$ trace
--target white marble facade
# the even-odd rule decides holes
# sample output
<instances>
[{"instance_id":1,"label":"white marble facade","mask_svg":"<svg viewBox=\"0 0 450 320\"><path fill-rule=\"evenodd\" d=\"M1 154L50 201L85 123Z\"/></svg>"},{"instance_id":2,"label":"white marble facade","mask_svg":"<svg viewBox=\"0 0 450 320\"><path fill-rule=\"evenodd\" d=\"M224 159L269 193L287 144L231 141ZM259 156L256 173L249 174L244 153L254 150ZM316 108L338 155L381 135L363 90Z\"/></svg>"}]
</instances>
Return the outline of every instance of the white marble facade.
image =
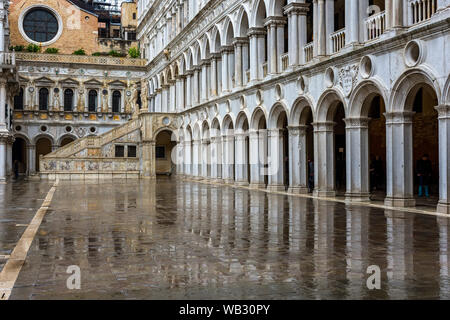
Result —
<instances>
[{"instance_id":1,"label":"white marble facade","mask_svg":"<svg viewBox=\"0 0 450 320\"><path fill-rule=\"evenodd\" d=\"M348 201L367 201L370 195L369 160L369 145L370 105L376 95L384 104L386 151L385 157L386 204L394 206L414 206L413 155L414 98L420 89L430 92L439 123L439 212L450 213L450 164L448 134L450 107L450 60L448 56L450 35L448 24L450 0L311 0L283 1L277 0L219 1L181 0L161 1L143 0L138 3L139 35L142 53L148 59L149 109L154 112L173 112L179 114L178 173L197 179L208 179L281 191L287 187L290 192L305 192L308 188L308 157L314 157L314 193L318 196L336 196L336 152L345 152L345 196ZM336 116L338 108L343 110L345 150L336 149ZM312 145L314 150L307 155L306 149ZM312 139L308 137L308 130L312 131Z\"/></svg>"}]
</instances>

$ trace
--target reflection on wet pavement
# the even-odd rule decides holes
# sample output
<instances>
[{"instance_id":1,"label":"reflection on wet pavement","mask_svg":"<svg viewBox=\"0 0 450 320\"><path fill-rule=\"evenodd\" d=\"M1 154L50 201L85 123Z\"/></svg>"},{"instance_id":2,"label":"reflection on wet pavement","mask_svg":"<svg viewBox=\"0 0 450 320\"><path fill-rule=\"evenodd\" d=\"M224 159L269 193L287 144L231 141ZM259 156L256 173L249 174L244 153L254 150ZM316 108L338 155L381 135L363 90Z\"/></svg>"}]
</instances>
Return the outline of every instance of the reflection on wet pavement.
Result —
<instances>
[{"instance_id":1,"label":"reflection on wet pavement","mask_svg":"<svg viewBox=\"0 0 450 320\"><path fill-rule=\"evenodd\" d=\"M159 179L155 182L143 181L124 181L108 183L61 182L36 237L11 295L11 299L331 299L379 299L450 298L449 263L450 219L336 203L178 180ZM21 234L2 223L1 227L0 254L10 251L10 246ZM81 268L81 290L70 290L66 288L67 268L72 264ZM370 264L381 267L381 290L367 290L367 268ZM28 223L34 212L13 210L1 212L1 219L13 219L15 223ZM35 192L28 201L22 192L14 205L27 207L33 205L33 200L49 189L31 185L27 187ZM19 190L27 185L17 185Z\"/></svg>"}]
</instances>

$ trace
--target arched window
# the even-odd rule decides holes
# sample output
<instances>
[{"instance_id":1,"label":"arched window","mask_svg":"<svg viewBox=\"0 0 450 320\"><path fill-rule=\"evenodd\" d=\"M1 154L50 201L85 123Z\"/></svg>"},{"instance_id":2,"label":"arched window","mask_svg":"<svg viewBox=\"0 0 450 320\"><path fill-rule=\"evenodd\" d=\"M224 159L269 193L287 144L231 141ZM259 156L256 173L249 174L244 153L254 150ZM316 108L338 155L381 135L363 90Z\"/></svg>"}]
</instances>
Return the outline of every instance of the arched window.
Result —
<instances>
[{"instance_id":1,"label":"arched window","mask_svg":"<svg viewBox=\"0 0 450 320\"><path fill-rule=\"evenodd\" d=\"M49 92L47 88L41 88L39 91L39 110L48 110L48 102Z\"/></svg>"},{"instance_id":2,"label":"arched window","mask_svg":"<svg viewBox=\"0 0 450 320\"><path fill-rule=\"evenodd\" d=\"M88 108L89 112L96 112L97 110L98 99L98 95L96 90L91 90L89 91L89 95Z\"/></svg>"},{"instance_id":3,"label":"arched window","mask_svg":"<svg viewBox=\"0 0 450 320\"><path fill-rule=\"evenodd\" d=\"M24 99L24 92L23 88L20 88L19 94L14 97L14 109L17 110L23 110Z\"/></svg>"},{"instance_id":4,"label":"arched window","mask_svg":"<svg viewBox=\"0 0 450 320\"><path fill-rule=\"evenodd\" d=\"M117 90L113 92L112 103L112 112L115 113L119 113L121 108L121 95L120 91L117 91Z\"/></svg>"},{"instance_id":5,"label":"arched window","mask_svg":"<svg viewBox=\"0 0 450 320\"><path fill-rule=\"evenodd\" d=\"M72 111L73 109L73 99L74 93L72 89L66 89L64 92L64 111Z\"/></svg>"}]
</instances>

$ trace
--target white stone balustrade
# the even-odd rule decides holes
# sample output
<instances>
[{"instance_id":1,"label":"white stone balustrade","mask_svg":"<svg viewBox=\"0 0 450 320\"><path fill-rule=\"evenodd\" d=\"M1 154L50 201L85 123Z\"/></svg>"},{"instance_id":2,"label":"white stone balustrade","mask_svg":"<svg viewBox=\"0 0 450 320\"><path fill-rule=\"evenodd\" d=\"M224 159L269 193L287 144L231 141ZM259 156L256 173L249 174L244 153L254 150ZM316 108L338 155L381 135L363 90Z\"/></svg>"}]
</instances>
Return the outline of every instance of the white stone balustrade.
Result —
<instances>
[{"instance_id":1,"label":"white stone balustrade","mask_svg":"<svg viewBox=\"0 0 450 320\"><path fill-rule=\"evenodd\" d=\"M365 22L366 30L366 40L368 41L373 40L378 38L385 32L386 28L386 16L385 11L384 11L377 14L371 16L367 18Z\"/></svg>"},{"instance_id":2,"label":"white stone balustrade","mask_svg":"<svg viewBox=\"0 0 450 320\"><path fill-rule=\"evenodd\" d=\"M345 45L345 36L346 36L345 32L345 28L335 32L330 35L331 45L332 53L336 53L340 51Z\"/></svg>"}]
</instances>

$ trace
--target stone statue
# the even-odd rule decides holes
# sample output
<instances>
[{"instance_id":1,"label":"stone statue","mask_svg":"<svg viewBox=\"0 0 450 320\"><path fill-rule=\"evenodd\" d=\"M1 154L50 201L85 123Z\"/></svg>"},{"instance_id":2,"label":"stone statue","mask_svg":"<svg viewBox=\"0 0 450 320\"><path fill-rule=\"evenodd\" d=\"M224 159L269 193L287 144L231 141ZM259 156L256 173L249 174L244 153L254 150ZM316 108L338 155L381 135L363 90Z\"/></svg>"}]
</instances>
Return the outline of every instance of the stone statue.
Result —
<instances>
[{"instance_id":1,"label":"stone statue","mask_svg":"<svg viewBox=\"0 0 450 320\"><path fill-rule=\"evenodd\" d=\"M138 97L138 92L137 83L135 83L132 88L130 99L131 111L133 115L133 118L137 117L139 110L137 103Z\"/></svg>"},{"instance_id":2,"label":"stone statue","mask_svg":"<svg viewBox=\"0 0 450 320\"><path fill-rule=\"evenodd\" d=\"M30 110L34 110L35 108L35 93L36 89L34 85L34 81L32 78L29 83L28 89L29 95L29 102L28 109Z\"/></svg>"},{"instance_id":3,"label":"stone statue","mask_svg":"<svg viewBox=\"0 0 450 320\"><path fill-rule=\"evenodd\" d=\"M141 106L142 104L141 110L146 111L148 111L148 86L146 82L147 81L142 81L141 84Z\"/></svg>"},{"instance_id":4,"label":"stone statue","mask_svg":"<svg viewBox=\"0 0 450 320\"><path fill-rule=\"evenodd\" d=\"M78 96L77 111L80 112L85 112L85 106L84 89L82 88L81 87L78 91Z\"/></svg>"},{"instance_id":5,"label":"stone statue","mask_svg":"<svg viewBox=\"0 0 450 320\"><path fill-rule=\"evenodd\" d=\"M102 109L101 107L102 113L108 113L108 95L107 90L105 87L102 91Z\"/></svg>"},{"instance_id":6,"label":"stone statue","mask_svg":"<svg viewBox=\"0 0 450 320\"><path fill-rule=\"evenodd\" d=\"M54 111L60 111L60 92L59 88L54 88L53 93L53 97L52 106Z\"/></svg>"}]
</instances>

